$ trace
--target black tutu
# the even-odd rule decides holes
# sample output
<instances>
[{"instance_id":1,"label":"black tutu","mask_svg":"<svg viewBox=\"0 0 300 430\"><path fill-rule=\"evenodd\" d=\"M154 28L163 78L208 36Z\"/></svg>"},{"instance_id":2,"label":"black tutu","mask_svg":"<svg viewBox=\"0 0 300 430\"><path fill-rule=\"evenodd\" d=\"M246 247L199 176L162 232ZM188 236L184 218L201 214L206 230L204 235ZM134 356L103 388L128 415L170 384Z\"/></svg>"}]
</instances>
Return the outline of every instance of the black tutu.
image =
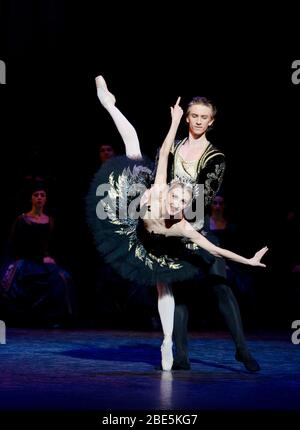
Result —
<instances>
[{"instance_id":1,"label":"black tutu","mask_svg":"<svg viewBox=\"0 0 300 430\"><path fill-rule=\"evenodd\" d=\"M215 258L207 252L198 247L190 250L180 237L168 237L146 231L138 214L140 209L139 201L146 188L150 188L153 179L152 172L153 164L145 158L138 160L133 160L123 156L117 156L107 161L97 172L91 184L87 199L87 219L95 241L96 247L107 263L111 264L118 273L125 278L143 285L155 286L158 281L165 283L179 282L199 276L199 270L204 274L210 265L214 262ZM107 184L107 190L102 189L103 184Z\"/></svg>"}]
</instances>

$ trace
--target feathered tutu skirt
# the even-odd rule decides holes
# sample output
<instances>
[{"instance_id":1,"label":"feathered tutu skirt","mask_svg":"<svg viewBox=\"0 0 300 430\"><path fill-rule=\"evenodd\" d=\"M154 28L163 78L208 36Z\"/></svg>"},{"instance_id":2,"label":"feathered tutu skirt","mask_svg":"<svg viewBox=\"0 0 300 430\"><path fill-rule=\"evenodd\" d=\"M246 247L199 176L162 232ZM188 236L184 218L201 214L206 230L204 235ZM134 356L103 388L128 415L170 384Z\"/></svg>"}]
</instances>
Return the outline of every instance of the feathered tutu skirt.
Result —
<instances>
[{"instance_id":1,"label":"feathered tutu skirt","mask_svg":"<svg viewBox=\"0 0 300 430\"><path fill-rule=\"evenodd\" d=\"M140 217L140 199L145 190L150 187L153 180L152 163L146 158L135 160L130 159L125 156L116 156L105 162L95 175L92 181L87 198L86 212L88 224L93 235L96 246L103 258L122 276L127 279L142 285L154 286L158 282L169 283L182 281L198 277L200 272L204 275L209 266L214 262L215 258L200 248L189 249L180 237L167 237L163 235L146 232Z\"/></svg>"}]
</instances>

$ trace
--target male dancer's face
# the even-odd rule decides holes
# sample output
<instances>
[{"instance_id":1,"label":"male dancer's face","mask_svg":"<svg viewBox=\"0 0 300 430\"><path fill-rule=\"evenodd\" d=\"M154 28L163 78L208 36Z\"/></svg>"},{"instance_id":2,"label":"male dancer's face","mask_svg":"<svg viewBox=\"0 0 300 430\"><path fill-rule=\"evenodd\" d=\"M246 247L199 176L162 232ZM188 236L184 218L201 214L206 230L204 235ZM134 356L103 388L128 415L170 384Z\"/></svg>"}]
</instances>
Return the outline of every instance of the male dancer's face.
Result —
<instances>
[{"instance_id":1,"label":"male dancer's face","mask_svg":"<svg viewBox=\"0 0 300 430\"><path fill-rule=\"evenodd\" d=\"M189 125L189 130L192 135L196 138L201 136L206 132L208 127L213 123L212 111L210 107L200 104L195 104L190 107L186 120Z\"/></svg>"}]
</instances>

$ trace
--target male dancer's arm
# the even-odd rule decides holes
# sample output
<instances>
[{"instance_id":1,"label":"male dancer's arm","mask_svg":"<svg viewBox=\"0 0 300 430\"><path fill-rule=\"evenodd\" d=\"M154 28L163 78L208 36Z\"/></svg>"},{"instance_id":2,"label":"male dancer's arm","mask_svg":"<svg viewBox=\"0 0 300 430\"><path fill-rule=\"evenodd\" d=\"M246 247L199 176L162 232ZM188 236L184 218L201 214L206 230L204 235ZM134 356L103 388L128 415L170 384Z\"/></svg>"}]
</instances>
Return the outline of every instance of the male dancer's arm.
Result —
<instances>
[{"instance_id":1,"label":"male dancer's arm","mask_svg":"<svg viewBox=\"0 0 300 430\"><path fill-rule=\"evenodd\" d=\"M219 190L222 184L226 167L225 158L224 154L218 151L214 151L213 153L208 155L204 167L199 166L201 170L198 172L197 183L203 184L204 188L204 202L206 211L210 206L215 196Z\"/></svg>"}]
</instances>

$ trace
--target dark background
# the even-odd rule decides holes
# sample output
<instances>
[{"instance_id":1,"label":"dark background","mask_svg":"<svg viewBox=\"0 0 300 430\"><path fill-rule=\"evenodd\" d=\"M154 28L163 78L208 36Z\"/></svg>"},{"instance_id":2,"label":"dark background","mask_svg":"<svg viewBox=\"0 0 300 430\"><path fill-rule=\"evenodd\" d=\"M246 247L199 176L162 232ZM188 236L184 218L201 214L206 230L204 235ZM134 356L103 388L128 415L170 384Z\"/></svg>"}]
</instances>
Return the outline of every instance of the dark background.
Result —
<instances>
[{"instance_id":1,"label":"dark background","mask_svg":"<svg viewBox=\"0 0 300 430\"><path fill-rule=\"evenodd\" d=\"M94 77L103 74L117 99L118 105L138 130L143 151L152 157L169 126L169 108L180 94L183 107L193 95L205 95L215 102L219 111L214 129L208 138L226 153L227 165L224 187L227 204L234 219L241 227L245 238L244 250L247 256L266 244L271 248L267 258L268 269L258 276L258 313L249 315L249 324L289 327L291 321L300 317L294 299L296 294L288 279L290 275L280 265L288 244L284 235L285 222L290 209L296 211L299 205L298 182L298 151L300 86L291 82L291 65L300 55L293 47L296 40L292 22L279 15L276 19L249 11L236 11L230 21L220 10L207 13L191 4L164 14L158 7L154 10L145 5L140 10L133 7L112 5L111 10L106 12L100 2L78 5L61 0L25 1L11 0L0 4L1 22L1 43L0 58L7 64L7 84L0 87L1 121L1 243L5 243L12 222L16 215L27 209L22 194L22 179L28 174L42 174L51 178L49 208L57 217L61 231L60 256L62 263L73 274L77 287L83 320L97 321L94 286L95 266L98 261L85 223L84 200L91 179L98 165L98 151L100 143L113 143L122 153L122 142L106 112L102 109L96 96ZM179 132L184 137L186 131L183 125Z\"/></svg>"}]
</instances>

